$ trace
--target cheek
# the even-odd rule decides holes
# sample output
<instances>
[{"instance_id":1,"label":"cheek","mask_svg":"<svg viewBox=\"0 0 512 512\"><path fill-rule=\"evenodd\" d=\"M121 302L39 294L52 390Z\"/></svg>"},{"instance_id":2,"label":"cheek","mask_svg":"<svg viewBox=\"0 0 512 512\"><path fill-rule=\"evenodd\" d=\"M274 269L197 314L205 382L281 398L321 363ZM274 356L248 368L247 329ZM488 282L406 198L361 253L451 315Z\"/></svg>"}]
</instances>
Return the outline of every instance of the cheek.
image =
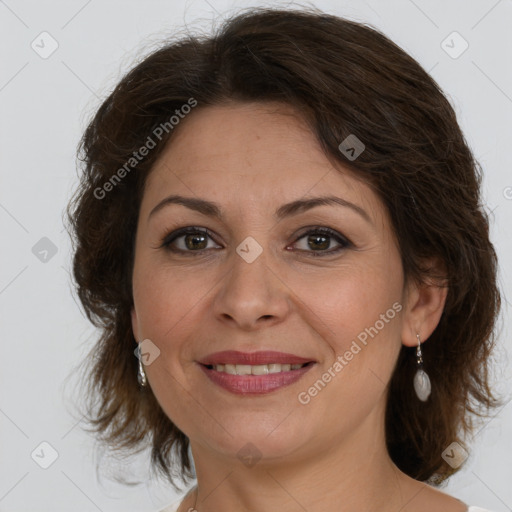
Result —
<instances>
[{"instance_id":1,"label":"cheek","mask_svg":"<svg viewBox=\"0 0 512 512\"><path fill-rule=\"evenodd\" d=\"M385 405L385 395L400 349L401 304L397 301L391 303L388 294L365 296L357 287L352 290L351 299L343 302L340 297L338 314L332 316L329 322L330 328L337 334L327 339L332 355L321 367L322 373L305 381L298 399L311 413L307 417L323 418L322 423L329 436L343 436L353 431L374 411L381 410Z\"/></svg>"},{"instance_id":2,"label":"cheek","mask_svg":"<svg viewBox=\"0 0 512 512\"><path fill-rule=\"evenodd\" d=\"M338 351L345 351L351 340L377 324L377 330L399 332L400 324L398 312L401 308L400 302L402 297L402 281L399 269L385 268L379 265L369 263L364 265L346 265L323 275L312 276L309 280L301 277L294 284L294 291L317 317L317 323L325 326L334 348Z\"/></svg>"},{"instance_id":3,"label":"cheek","mask_svg":"<svg viewBox=\"0 0 512 512\"><path fill-rule=\"evenodd\" d=\"M206 298L205 293L212 287L212 283L208 283L197 273L189 271L180 271L179 267L168 267L164 265L141 261L139 265L134 269L133 284L133 291L136 310L142 334L151 339L151 335L161 343L165 344L176 337L173 331L179 328L179 324Z\"/></svg>"},{"instance_id":4,"label":"cheek","mask_svg":"<svg viewBox=\"0 0 512 512\"><path fill-rule=\"evenodd\" d=\"M400 272L385 269L377 265L369 265L365 267L352 267L339 272L336 280L332 279L324 283L316 283L316 292L310 295L309 307L318 315L317 325L325 325L322 335L331 352L331 359L325 362L324 380L329 381L329 387L337 398L335 402L343 406L353 402L355 396L366 396L370 402L376 400L384 390L391 376L401 345L402 282Z\"/></svg>"},{"instance_id":5,"label":"cheek","mask_svg":"<svg viewBox=\"0 0 512 512\"><path fill-rule=\"evenodd\" d=\"M187 348L190 335L197 326L196 314L201 308L201 298L204 298L204 292L190 273L181 272L175 268L171 269L141 259L134 271L133 280L133 290L139 330L142 339L149 339L159 348L159 355L145 370L152 392L165 413L180 428L190 429L189 425L182 426L181 420L193 411L197 418L202 412L197 410L197 403L191 399L187 390L186 367L181 357L187 358Z\"/></svg>"}]
</instances>

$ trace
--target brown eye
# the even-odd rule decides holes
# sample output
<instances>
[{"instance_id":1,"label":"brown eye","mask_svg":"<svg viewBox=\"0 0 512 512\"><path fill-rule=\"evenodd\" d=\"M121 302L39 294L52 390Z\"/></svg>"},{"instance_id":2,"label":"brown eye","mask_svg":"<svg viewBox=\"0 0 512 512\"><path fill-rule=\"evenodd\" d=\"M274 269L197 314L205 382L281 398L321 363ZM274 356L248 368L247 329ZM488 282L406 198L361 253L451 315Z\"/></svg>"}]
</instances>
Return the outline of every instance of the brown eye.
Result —
<instances>
[{"instance_id":1,"label":"brown eye","mask_svg":"<svg viewBox=\"0 0 512 512\"><path fill-rule=\"evenodd\" d=\"M176 231L166 236L162 242L162 246L173 252L200 252L213 247L208 247L208 242L211 236L207 230L193 227L187 227Z\"/></svg>"},{"instance_id":2,"label":"brown eye","mask_svg":"<svg viewBox=\"0 0 512 512\"><path fill-rule=\"evenodd\" d=\"M316 228L305 233L299 238L297 240L294 245L303 240L302 247L297 248L301 251L308 252L315 256L321 256L321 253L328 254L336 253L352 245L347 239L335 231L329 228ZM338 247L331 248L333 243L338 245Z\"/></svg>"},{"instance_id":3,"label":"brown eye","mask_svg":"<svg viewBox=\"0 0 512 512\"><path fill-rule=\"evenodd\" d=\"M186 247L191 250L196 249L205 249L207 245L207 236L200 234L188 234L184 236L184 242Z\"/></svg>"},{"instance_id":4,"label":"brown eye","mask_svg":"<svg viewBox=\"0 0 512 512\"><path fill-rule=\"evenodd\" d=\"M352 246L350 241L337 232L329 228L323 227L318 227L308 231L298 238L293 245L302 244L302 247L298 247L299 251L315 256L331 255ZM209 241L215 242L208 230L191 226L174 231L165 237L162 242L161 246L172 252L186 254L201 253L213 248L220 249L218 245L208 246Z\"/></svg>"},{"instance_id":5,"label":"brown eye","mask_svg":"<svg viewBox=\"0 0 512 512\"><path fill-rule=\"evenodd\" d=\"M307 240L308 246L312 249L328 249L331 241L329 236L321 235L308 235L308 242Z\"/></svg>"}]
</instances>

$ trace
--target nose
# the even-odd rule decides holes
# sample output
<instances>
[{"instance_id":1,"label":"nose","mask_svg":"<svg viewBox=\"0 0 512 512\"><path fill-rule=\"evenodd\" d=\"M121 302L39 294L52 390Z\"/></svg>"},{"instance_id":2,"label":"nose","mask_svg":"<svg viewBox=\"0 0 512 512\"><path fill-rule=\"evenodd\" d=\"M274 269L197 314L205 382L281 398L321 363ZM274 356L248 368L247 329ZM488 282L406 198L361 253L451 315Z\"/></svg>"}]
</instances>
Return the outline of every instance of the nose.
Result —
<instances>
[{"instance_id":1,"label":"nose","mask_svg":"<svg viewBox=\"0 0 512 512\"><path fill-rule=\"evenodd\" d=\"M250 263L243 259L238 253L234 253L229 263L230 268L224 278L215 298L213 305L215 317L222 321L231 323L244 330L254 330L262 326L269 326L284 321L289 311L291 302L289 298L290 290L280 278L277 271L269 267L264 252Z\"/></svg>"}]
</instances>

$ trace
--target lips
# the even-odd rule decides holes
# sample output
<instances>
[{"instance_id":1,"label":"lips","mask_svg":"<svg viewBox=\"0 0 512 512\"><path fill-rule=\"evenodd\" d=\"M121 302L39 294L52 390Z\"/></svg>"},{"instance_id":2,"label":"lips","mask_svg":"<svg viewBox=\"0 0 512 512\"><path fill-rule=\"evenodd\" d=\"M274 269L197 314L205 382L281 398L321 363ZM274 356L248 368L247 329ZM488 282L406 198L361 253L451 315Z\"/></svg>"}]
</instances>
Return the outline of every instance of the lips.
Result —
<instances>
[{"instance_id":1,"label":"lips","mask_svg":"<svg viewBox=\"0 0 512 512\"><path fill-rule=\"evenodd\" d=\"M206 366L210 366L222 364L241 365L265 365L274 363L281 364L305 364L311 362L316 362L314 359L301 357L288 353L272 351L262 351L250 353L229 350L231 351L225 351L213 353L199 361L199 363Z\"/></svg>"},{"instance_id":2,"label":"lips","mask_svg":"<svg viewBox=\"0 0 512 512\"><path fill-rule=\"evenodd\" d=\"M301 357L287 353L271 351L264 351L249 353L234 351L225 351L212 354L199 361L199 366L203 373L211 382L232 393L240 395L259 395L268 393L290 385L302 378L316 364L315 360Z\"/></svg>"},{"instance_id":3,"label":"lips","mask_svg":"<svg viewBox=\"0 0 512 512\"><path fill-rule=\"evenodd\" d=\"M263 375L234 375L209 369L201 364L200 368L209 381L229 392L236 395L262 395L287 387L301 379L304 375L314 367L314 363L296 370L282 372L273 374Z\"/></svg>"}]
</instances>

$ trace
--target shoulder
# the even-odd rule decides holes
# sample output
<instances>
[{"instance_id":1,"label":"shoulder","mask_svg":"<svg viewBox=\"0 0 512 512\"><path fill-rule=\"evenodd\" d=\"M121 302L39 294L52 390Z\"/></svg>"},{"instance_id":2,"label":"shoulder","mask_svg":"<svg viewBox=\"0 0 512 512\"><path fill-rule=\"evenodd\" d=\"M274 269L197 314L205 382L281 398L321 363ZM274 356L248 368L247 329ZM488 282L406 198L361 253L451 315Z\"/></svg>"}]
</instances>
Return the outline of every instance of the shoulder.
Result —
<instances>
[{"instance_id":1,"label":"shoulder","mask_svg":"<svg viewBox=\"0 0 512 512\"><path fill-rule=\"evenodd\" d=\"M418 481L403 474L400 487L405 504L402 508L402 512L429 512L433 511L454 512L490 512L473 507L468 507L468 505L459 499L444 492L440 489L425 482Z\"/></svg>"},{"instance_id":2,"label":"shoulder","mask_svg":"<svg viewBox=\"0 0 512 512\"><path fill-rule=\"evenodd\" d=\"M180 504L180 502L176 502L172 504L161 510L160 512L177 512ZM469 506L467 510L467 512L492 512L487 509L482 508L477 506Z\"/></svg>"}]
</instances>

